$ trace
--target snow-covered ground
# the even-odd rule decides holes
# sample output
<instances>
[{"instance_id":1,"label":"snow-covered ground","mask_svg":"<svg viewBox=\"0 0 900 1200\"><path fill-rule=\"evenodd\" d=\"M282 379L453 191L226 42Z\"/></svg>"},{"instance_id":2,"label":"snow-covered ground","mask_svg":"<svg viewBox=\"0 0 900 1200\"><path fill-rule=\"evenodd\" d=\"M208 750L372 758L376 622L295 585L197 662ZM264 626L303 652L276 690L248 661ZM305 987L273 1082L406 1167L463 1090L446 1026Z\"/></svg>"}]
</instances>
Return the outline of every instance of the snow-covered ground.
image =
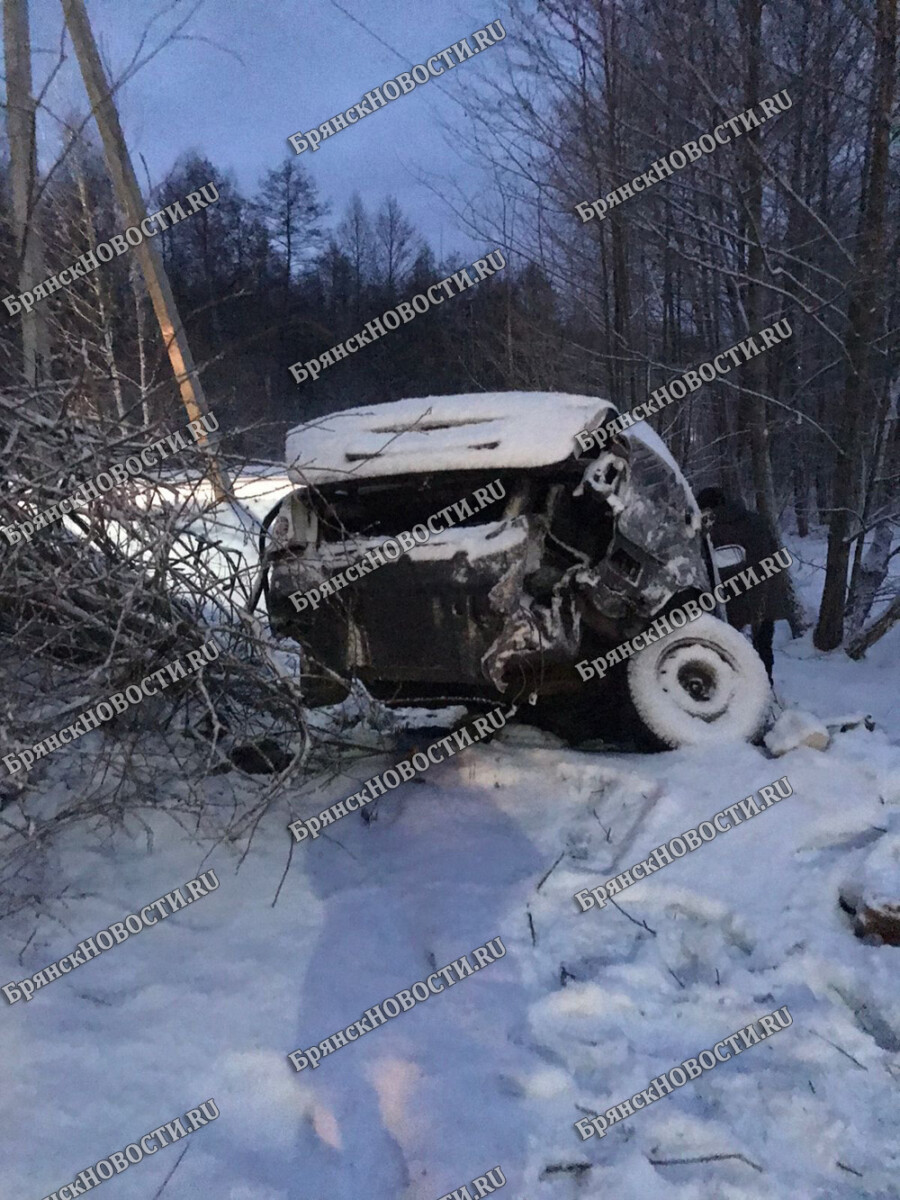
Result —
<instances>
[{"instance_id":1,"label":"snow-covered ground","mask_svg":"<svg viewBox=\"0 0 900 1200\"><path fill-rule=\"evenodd\" d=\"M823 717L870 712L878 727L837 733L828 751L800 748L774 760L753 746L687 749L651 756L575 752L525 730L470 748L387 796L368 826L357 813L294 848L285 825L351 793L392 759L370 755L327 782L313 780L269 812L238 871L239 846L199 847L162 816L151 818L152 845L143 833L87 844L83 831L55 847L45 882L71 881L66 897L36 918L28 911L0 925L0 983L25 977L210 866L222 881L219 890L11 1007L0 999L0 1196L41 1200L87 1167L213 1097L221 1118L110 1181L109 1197L198 1200L435 1200L499 1164L510 1200L573 1200L610 1194L624 1200L882 1200L900 1197L900 948L857 941L837 897L887 833L900 833L900 627L855 664L839 653L823 657L782 630L775 666L779 699ZM572 895L645 858L654 848L785 774L794 795L630 889L602 911L579 912ZM794 1024L596 1138L581 1143L573 1122L626 1100L669 1069L784 1004ZM497 935L508 949L503 959L296 1075L286 1056L352 1024L369 1008ZM76 783L68 754L47 759L47 786L61 797ZM822 573L812 565L800 570L804 592L814 600ZM229 795L234 781L220 775L207 781L210 800ZM796 547L812 563L824 561L821 542Z\"/></svg>"}]
</instances>

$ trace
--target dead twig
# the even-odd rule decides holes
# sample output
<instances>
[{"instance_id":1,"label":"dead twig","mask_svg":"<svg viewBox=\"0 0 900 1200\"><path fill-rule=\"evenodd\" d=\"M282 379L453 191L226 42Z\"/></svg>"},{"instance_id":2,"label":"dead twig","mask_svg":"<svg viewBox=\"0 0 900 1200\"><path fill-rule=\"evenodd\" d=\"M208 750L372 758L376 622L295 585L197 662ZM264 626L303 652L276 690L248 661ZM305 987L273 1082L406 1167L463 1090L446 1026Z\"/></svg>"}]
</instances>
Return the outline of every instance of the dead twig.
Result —
<instances>
[{"instance_id":1,"label":"dead twig","mask_svg":"<svg viewBox=\"0 0 900 1200\"><path fill-rule=\"evenodd\" d=\"M831 1046L861 1069L867 1072L868 1068L861 1063L852 1055L836 1044L813 1029L808 1030L815 1036L819 1038Z\"/></svg>"},{"instance_id":2,"label":"dead twig","mask_svg":"<svg viewBox=\"0 0 900 1200\"><path fill-rule=\"evenodd\" d=\"M190 1147L190 1142L184 1148L173 1167L151 1200L159 1200L169 1182L172 1178L177 1170Z\"/></svg>"},{"instance_id":3,"label":"dead twig","mask_svg":"<svg viewBox=\"0 0 900 1200\"><path fill-rule=\"evenodd\" d=\"M610 901L618 910L618 911L630 921L650 932L654 937L657 936L657 932L649 927L645 921L638 921L629 914L613 899L609 897Z\"/></svg>"},{"instance_id":4,"label":"dead twig","mask_svg":"<svg viewBox=\"0 0 900 1200\"><path fill-rule=\"evenodd\" d=\"M653 1166L686 1165L735 1159L739 1160L761 1173L765 1173L763 1168L739 1152L731 1152L680 1159L658 1159L648 1158L648 1162Z\"/></svg>"},{"instance_id":5,"label":"dead twig","mask_svg":"<svg viewBox=\"0 0 900 1200\"><path fill-rule=\"evenodd\" d=\"M540 891L541 887L565 855L565 851L562 851L552 865L547 871L536 886L536 891Z\"/></svg>"},{"instance_id":6,"label":"dead twig","mask_svg":"<svg viewBox=\"0 0 900 1200\"><path fill-rule=\"evenodd\" d=\"M862 1178L864 1174L837 1160L836 1163L837 1167L855 1175L856 1176Z\"/></svg>"}]
</instances>

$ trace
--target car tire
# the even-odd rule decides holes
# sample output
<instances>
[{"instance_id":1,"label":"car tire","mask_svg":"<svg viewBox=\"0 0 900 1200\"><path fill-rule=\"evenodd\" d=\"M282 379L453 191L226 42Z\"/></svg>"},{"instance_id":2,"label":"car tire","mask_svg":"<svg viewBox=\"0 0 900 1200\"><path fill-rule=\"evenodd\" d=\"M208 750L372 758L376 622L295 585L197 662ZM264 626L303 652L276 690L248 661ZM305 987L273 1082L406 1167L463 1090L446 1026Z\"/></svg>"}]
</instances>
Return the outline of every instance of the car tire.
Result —
<instances>
[{"instance_id":1,"label":"car tire","mask_svg":"<svg viewBox=\"0 0 900 1200\"><path fill-rule=\"evenodd\" d=\"M705 613L689 625L640 650L628 663L628 687L634 706L647 729L664 744L673 747L753 740L762 728L770 701L770 687L765 667L751 644L738 630Z\"/></svg>"}]
</instances>

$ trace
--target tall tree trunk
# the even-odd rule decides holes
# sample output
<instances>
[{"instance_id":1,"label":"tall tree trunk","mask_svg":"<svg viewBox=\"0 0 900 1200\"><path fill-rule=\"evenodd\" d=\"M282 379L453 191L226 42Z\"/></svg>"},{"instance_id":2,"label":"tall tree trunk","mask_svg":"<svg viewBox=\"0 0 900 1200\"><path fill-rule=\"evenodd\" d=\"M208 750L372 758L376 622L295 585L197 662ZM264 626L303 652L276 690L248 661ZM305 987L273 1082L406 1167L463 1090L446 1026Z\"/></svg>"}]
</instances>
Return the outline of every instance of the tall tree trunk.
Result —
<instances>
[{"instance_id":1,"label":"tall tree trunk","mask_svg":"<svg viewBox=\"0 0 900 1200\"><path fill-rule=\"evenodd\" d=\"M91 276L92 288L96 300L101 350L112 389L115 403L115 414L124 425L125 409L119 370L115 355L114 337L111 313L104 297L108 287L101 274ZM82 217L88 247L91 252L96 250L97 240L88 188L78 148L76 146L72 155L72 170L81 207ZM105 402L101 410L106 416L108 406ZM86 368L90 371L90 364L86 362Z\"/></svg>"},{"instance_id":2,"label":"tall tree trunk","mask_svg":"<svg viewBox=\"0 0 900 1200\"><path fill-rule=\"evenodd\" d=\"M144 296L139 268L135 259L131 262L129 272L129 278L134 304L139 373L139 386L142 424L145 429L151 425L151 416L149 406L149 387L147 365Z\"/></svg>"},{"instance_id":3,"label":"tall tree trunk","mask_svg":"<svg viewBox=\"0 0 900 1200\"><path fill-rule=\"evenodd\" d=\"M884 471L895 432L898 415L898 396L900 392L900 375L885 381L884 393L875 418L876 434L872 466L865 481L865 492L861 516L862 529L867 529L871 523L873 513L877 513L883 500L887 498L883 482ZM864 560L864 545L865 537L862 533L855 541L848 596L847 613L860 609L856 593L861 585L861 574L870 567L868 560ZM859 622L866 619L867 611L862 616L850 620L851 632L854 632ZM890 545L892 530L891 526L887 544Z\"/></svg>"},{"instance_id":4,"label":"tall tree trunk","mask_svg":"<svg viewBox=\"0 0 900 1200\"><path fill-rule=\"evenodd\" d=\"M867 425L863 413L870 396L869 377L870 347L882 313L884 274L884 228L889 162L890 123L894 92L897 28L897 0L877 0L875 56L870 106L870 145L867 174L862 186L856 265L849 291L847 331L844 344L847 367L843 398L839 443L846 457L835 472L824 590L813 643L819 650L831 650L842 644L851 529L860 506L860 487L863 476L863 450Z\"/></svg>"},{"instance_id":5,"label":"tall tree trunk","mask_svg":"<svg viewBox=\"0 0 900 1200\"><path fill-rule=\"evenodd\" d=\"M614 386L613 398L623 410L633 407L637 400L633 366L630 361L631 351L628 245L628 222L616 209L610 214L614 339L608 350L612 357L610 365ZM622 144L619 133L620 123L619 111L620 95L618 0L610 0L608 26L604 31L604 85L608 140L608 158L613 179L621 179L624 173Z\"/></svg>"},{"instance_id":6,"label":"tall tree trunk","mask_svg":"<svg viewBox=\"0 0 900 1200\"><path fill-rule=\"evenodd\" d=\"M35 203L36 186L35 103L32 92L31 52L27 0L4 0L4 43L7 91L7 131L10 149L13 231L18 261L18 292L30 291L47 277ZM27 383L32 386L50 378L50 343L46 312L39 302L30 312L22 311L23 372Z\"/></svg>"},{"instance_id":7,"label":"tall tree trunk","mask_svg":"<svg viewBox=\"0 0 900 1200\"><path fill-rule=\"evenodd\" d=\"M749 435L756 507L775 530L778 526L778 514L768 446L767 404L764 395L766 384L766 364L760 355L745 364L742 369L742 382L746 389L742 405ZM749 245L747 256L748 281L745 304L748 333L754 334L761 326L764 300L763 276L765 260L762 244L763 228L763 162L754 145L758 134L752 132L744 136L744 167L746 183L746 229ZM746 76L744 100L747 109L756 106L761 98L762 18L764 0L742 0L741 14L746 44Z\"/></svg>"},{"instance_id":8,"label":"tall tree trunk","mask_svg":"<svg viewBox=\"0 0 900 1200\"><path fill-rule=\"evenodd\" d=\"M888 574L893 533L893 527L886 518L876 526L871 542L857 572L856 586L848 602L847 609L847 624L851 640L858 634L869 615L878 593Z\"/></svg>"},{"instance_id":9,"label":"tall tree trunk","mask_svg":"<svg viewBox=\"0 0 900 1200\"><path fill-rule=\"evenodd\" d=\"M884 583L888 573L894 529L890 510L876 526L867 553L863 556L863 536L857 538L847 606L847 621L851 638L857 634L868 617L878 591ZM897 440L898 424L898 401L900 397L900 373L890 383L888 390L888 407L881 424L877 441L875 457L863 513L864 528L868 525L871 514L880 500L886 499L890 503L893 497L888 496L882 482L891 457L890 451Z\"/></svg>"}]
</instances>

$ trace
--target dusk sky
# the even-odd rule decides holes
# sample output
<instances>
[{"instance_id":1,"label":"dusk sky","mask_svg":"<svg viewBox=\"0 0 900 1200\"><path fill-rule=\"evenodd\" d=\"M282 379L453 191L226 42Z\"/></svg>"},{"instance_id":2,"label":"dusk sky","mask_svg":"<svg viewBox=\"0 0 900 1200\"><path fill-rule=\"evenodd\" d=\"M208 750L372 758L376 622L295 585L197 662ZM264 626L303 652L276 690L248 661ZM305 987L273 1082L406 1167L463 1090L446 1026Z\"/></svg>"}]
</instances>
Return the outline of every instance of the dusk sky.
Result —
<instances>
[{"instance_id":1,"label":"dusk sky","mask_svg":"<svg viewBox=\"0 0 900 1200\"><path fill-rule=\"evenodd\" d=\"M252 193L263 170L277 165L289 150L288 135L317 125L362 99L366 92L504 14L505 6L491 0L320 0L203 0L177 41L165 47L118 94L119 111L142 187L147 179L139 156L145 159L153 184L160 180L181 152L196 149L222 170L232 169L242 190ZM503 70L504 42L397 100L299 157L338 216L355 188L371 208L392 192L437 253L482 247L465 233L445 203L420 180L430 175L439 193L448 191L444 179L462 179L470 193L479 189L478 170L466 165L448 145L439 122L463 118L457 98L488 72ZM194 8L195 0L148 4L134 0L88 0L89 15L106 64L117 79L132 59L150 21L145 54ZM39 92L58 58L62 23L59 0L30 0L35 88ZM45 102L55 115L86 110L86 98L70 42L66 42L67 61L48 90ZM58 124L45 112L39 126L43 166L55 152Z\"/></svg>"}]
</instances>

